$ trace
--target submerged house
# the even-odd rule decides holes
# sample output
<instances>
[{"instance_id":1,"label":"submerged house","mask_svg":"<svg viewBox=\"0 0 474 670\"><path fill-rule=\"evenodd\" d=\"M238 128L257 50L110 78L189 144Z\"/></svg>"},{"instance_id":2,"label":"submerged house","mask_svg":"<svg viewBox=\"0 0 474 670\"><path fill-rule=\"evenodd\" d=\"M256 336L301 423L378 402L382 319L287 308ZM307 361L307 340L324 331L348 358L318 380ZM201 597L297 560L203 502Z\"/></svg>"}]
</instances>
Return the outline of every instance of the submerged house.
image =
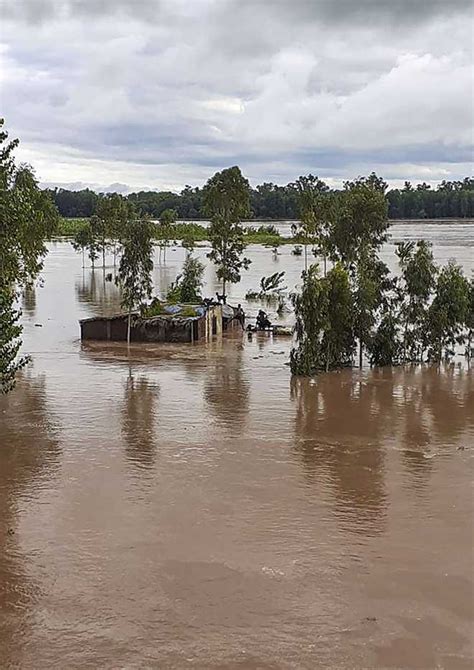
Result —
<instances>
[{"instance_id":1,"label":"submerged house","mask_svg":"<svg viewBox=\"0 0 474 670\"><path fill-rule=\"evenodd\" d=\"M220 335L232 321L228 314L223 317L223 305L218 304L209 306L177 305L169 306L169 312L145 318L138 313L132 313L130 340L136 342L194 342L208 339L216 335ZM86 318L80 321L81 335L82 340L127 341L128 314L119 314L115 316Z\"/></svg>"}]
</instances>

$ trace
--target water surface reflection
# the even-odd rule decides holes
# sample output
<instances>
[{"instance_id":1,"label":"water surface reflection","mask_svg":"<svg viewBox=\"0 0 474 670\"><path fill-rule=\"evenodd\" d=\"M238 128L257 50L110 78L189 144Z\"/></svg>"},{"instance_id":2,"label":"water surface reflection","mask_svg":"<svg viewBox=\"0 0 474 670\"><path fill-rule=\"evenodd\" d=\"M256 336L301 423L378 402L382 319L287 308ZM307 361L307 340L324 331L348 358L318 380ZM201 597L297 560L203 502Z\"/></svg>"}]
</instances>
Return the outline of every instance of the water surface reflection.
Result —
<instances>
[{"instance_id":1,"label":"water surface reflection","mask_svg":"<svg viewBox=\"0 0 474 670\"><path fill-rule=\"evenodd\" d=\"M473 372L455 365L441 368L347 371L292 382L287 367L289 340L237 333L228 338L194 346L79 342L78 319L118 310L119 296L114 283L104 282L101 270L85 271L69 246L59 242L45 261L44 286L25 306L25 349L33 354L34 364L8 398L0 398L0 643L3 665L36 670L63 667L276 668L283 670L326 668L423 667L466 667L472 664L472 473L474 434ZM286 269L288 286L298 283L303 263L284 248L276 261L269 249L249 248L254 263L231 295L235 302L278 265ZM185 250L167 252L166 266L154 272L155 285L164 289L181 268ZM215 273L208 264L205 277L208 294L215 286ZM465 245L459 253L468 270L473 262ZM440 243L438 257L459 252Z\"/></svg>"},{"instance_id":2,"label":"water surface reflection","mask_svg":"<svg viewBox=\"0 0 474 670\"><path fill-rule=\"evenodd\" d=\"M32 634L33 614L45 585L45 573L34 573L29 568L29 553L22 545L23 536L21 521L26 511L36 504L43 490L51 486L58 468L61 451L57 437L58 427L48 408L45 375L36 376L31 368L27 373L20 375L16 391L7 397L0 397L0 628L1 667L21 667L22 650Z\"/></svg>"}]
</instances>

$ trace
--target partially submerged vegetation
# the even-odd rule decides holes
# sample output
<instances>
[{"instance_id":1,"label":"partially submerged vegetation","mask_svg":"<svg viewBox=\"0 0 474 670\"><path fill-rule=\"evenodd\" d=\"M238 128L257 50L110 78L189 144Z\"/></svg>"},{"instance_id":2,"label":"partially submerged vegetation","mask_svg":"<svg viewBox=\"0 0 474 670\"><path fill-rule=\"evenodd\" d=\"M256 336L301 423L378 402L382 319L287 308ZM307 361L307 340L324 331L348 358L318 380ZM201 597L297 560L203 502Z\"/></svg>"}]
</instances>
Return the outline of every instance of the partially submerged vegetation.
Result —
<instances>
[{"instance_id":1,"label":"partially submerged vegetation","mask_svg":"<svg viewBox=\"0 0 474 670\"><path fill-rule=\"evenodd\" d=\"M296 317L296 346L292 349L290 363L294 375L312 375L318 372L354 365L357 358L360 367L365 354L371 365L380 366L440 361L451 358L459 348L464 346L466 355L471 356L474 331L474 278L469 280L454 260L441 269L435 264L430 245L423 241L398 244L397 250L401 276L391 276L387 267L377 254L385 239L388 225L384 183L371 177L346 183L345 191L337 195L325 195L316 183L305 183L302 187L302 226L307 242L319 249L321 254L333 264L331 270L321 273L317 264L307 267L303 273L303 287L301 293L292 296Z\"/></svg>"},{"instance_id":2,"label":"partially submerged vegetation","mask_svg":"<svg viewBox=\"0 0 474 670\"><path fill-rule=\"evenodd\" d=\"M0 209L0 391L5 392L13 388L16 373L28 360L19 356L21 328L15 303L18 289L36 279L47 251L45 241L55 235L68 235L75 249L89 258L93 267L101 258L104 269L106 253L111 251L118 266L116 281L121 287L122 305L129 315L128 340L130 336L130 314L139 308L158 314L162 306L159 300L144 308L152 293L153 245L156 240L164 250L171 240L180 240L188 252L182 273L169 289L168 303L200 303L204 266L191 255L195 243L207 241L211 247L208 257L215 265L217 277L223 282L221 299L225 302L226 284L238 282L250 262L243 254L247 244L262 243L277 249L281 243L294 243L293 254L305 253L302 293L292 296L296 319L295 340L290 362L292 374L309 375L362 362L365 355L371 365L383 366L449 359L462 346L470 357L474 338L474 279L469 280L454 260L441 269L435 264L430 246L423 241L398 244L400 276L393 277L377 253L387 238L388 218L387 184L374 174L345 183L343 190L332 190L316 176L301 177L291 186L301 223L294 225L291 238L283 238L273 225L245 228L242 221L251 214L252 190L237 166L216 173L199 192L188 193L211 220L209 228L199 224L176 222L180 211L169 199L160 210L160 222L153 222L138 198L109 194L87 200L94 205L89 218L58 220L58 214L48 192L40 190L31 169L16 165L11 154L19 142L8 142L0 119ZM283 272L262 279L256 298L282 297ZM454 192L471 193L472 181L464 182ZM309 260L311 254L322 259L322 270ZM183 313L194 316L194 307L186 306ZM453 191L446 183L438 191Z\"/></svg>"},{"instance_id":3,"label":"partially submerged vegetation","mask_svg":"<svg viewBox=\"0 0 474 670\"><path fill-rule=\"evenodd\" d=\"M171 241L178 240L188 243L209 242L209 228L201 224L190 222L176 222L165 226L154 222L153 229L153 239L160 243L168 245ZM262 225L258 227L251 226L243 227L244 240L246 244L260 244L273 247L298 241L298 236L289 238L283 237L274 226ZM60 218L56 232L57 236L72 237L77 238L78 235L84 235L83 231L88 229L91 221L87 218L80 218L74 219Z\"/></svg>"},{"instance_id":4,"label":"partially submerged vegetation","mask_svg":"<svg viewBox=\"0 0 474 670\"><path fill-rule=\"evenodd\" d=\"M45 240L55 232L58 217L56 209L48 194L41 190L33 173L29 167L23 165L17 166L12 153L18 145L18 140L8 141L8 133L3 130L4 120L0 118L0 393L6 393L14 387L16 373L29 361L27 356L18 356L20 350L22 328L19 322L21 314L16 307L16 299L21 288L31 284L42 269L43 259L46 254Z\"/></svg>"}]
</instances>

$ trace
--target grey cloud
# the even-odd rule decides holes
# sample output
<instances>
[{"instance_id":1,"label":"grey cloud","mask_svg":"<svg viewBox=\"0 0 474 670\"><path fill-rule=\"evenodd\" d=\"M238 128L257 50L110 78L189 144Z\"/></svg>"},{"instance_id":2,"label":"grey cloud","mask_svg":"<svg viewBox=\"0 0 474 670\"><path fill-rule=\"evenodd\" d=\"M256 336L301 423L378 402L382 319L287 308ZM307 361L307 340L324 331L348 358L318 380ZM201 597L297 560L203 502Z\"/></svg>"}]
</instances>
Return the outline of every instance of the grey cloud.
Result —
<instances>
[{"instance_id":1,"label":"grey cloud","mask_svg":"<svg viewBox=\"0 0 474 670\"><path fill-rule=\"evenodd\" d=\"M220 0L216 3L203 0L181 3L171 0L92 0L2 0L0 5L4 17L35 23L61 17L75 18L121 15L144 21L155 21L178 14L184 16L194 3L203 13L207 9L216 20L232 22L234 18L239 18L260 14L267 20L278 14L293 22L310 21L334 24L384 22L408 24L414 22L424 22L440 15L452 15L459 12L473 12L472 0L291 0Z\"/></svg>"},{"instance_id":2,"label":"grey cloud","mask_svg":"<svg viewBox=\"0 0 474 670\"><path fill-rule=\"evenodd\" d=\"M332 24L354 22L370 25L371 22L424 22L437 16L472 11L472 0L328 0L276 0L274 6L284 12L287 16L296 13L307 20L322 21ZM255 5L254 0L243 0L245 4ZM256 0L262 6L269 5L264 0ZM240 5L242 0L232 0L235 4Z\"/></svg>"},{"instance_id":3,"label":"grey cloud","mask_svg":"<svg viewBox=\"0 0 474 670\"><path fill-rule=\"evenodd\" d=\"M442 164L455 172L468 163L472 145L472 106L470 102L471 30L466 15L471 3L409 0L350 0L251 0L118 0L114 2L94 0L0 0L6 28L2 30L2 110L11 128L41 167L41 177L48 181L63 170L67 175L57 181L122 182L128 180L127 169L137 171L135 183L151 183L157 174L166 183L196 182L225 165L240 163L251 177L291 179L306 169L335 176L365 165L368 171L380 165L391 171L433 169Z\"/></svg>"}]
</instances>

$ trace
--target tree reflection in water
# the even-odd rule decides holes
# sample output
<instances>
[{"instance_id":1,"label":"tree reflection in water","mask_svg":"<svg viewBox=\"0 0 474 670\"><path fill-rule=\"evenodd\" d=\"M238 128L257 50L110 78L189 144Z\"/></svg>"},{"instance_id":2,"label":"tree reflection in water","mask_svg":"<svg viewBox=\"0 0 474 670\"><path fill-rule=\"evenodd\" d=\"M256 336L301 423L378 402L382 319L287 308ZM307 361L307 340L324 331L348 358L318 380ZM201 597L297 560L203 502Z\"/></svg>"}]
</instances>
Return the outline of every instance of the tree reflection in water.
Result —
<instances>
[{"instance_id":1,"label":"tree reflection in water","mask_svg":"<svg viewBox=\"0 0 474 670\"><path fill-rule=\"evenodd\" d=\"M26 645L29 632L29 614L30 606L37 596L37 588L32 575L28 574L24 563L26 559L19 544L18 525L22 509L40 494L46 482L50 480L59 464L60 449L56 425L48 410L44 376L33 377L30 370L19 376L16 388L7 396L0 396L0 554L3 558L0 563L0 631L1 667L21 667L20 650Z\"/></svg>"},{"instance_id":2,"label":"tree reflection in water","mask_svg":"<svg viewBox=\"0 0 474 670\"><path fill-rule=\"evenodd\" d=\"M154 435L155 405L159 396L159 387L150 384L146 376L135 376L130 368L129 375L125 383L125 394L122 412L122 433L126 442L126 457L136 467L149 468L155 463L155 442Z\"/></svg>"},{"instance_id":3,"label":"tree reflection in water","mask_svg":"<svg viewBox=\"0 0 474 670\"><path fill-rule=\"evenodd\" d=\"M208 361L204 391L204 398L219 425L236 434L240 434L248 414L249 406L250 383L243 365L243 345L241 333L234 339L228 338L221 356L214 356ZM215 346L222 346L222 342L216 342Z\"/></svg>"},{"instance_id":4,"label":"tree reflection in water","mask_svg":"<svg viewBox=\"0 0 474 670\"><path fill-rule=\"evenodd\" d=\"M367 384L361 377L345 372L323 374L315 380L293 378L292 383L292 394L297 403L295 422L296 449L301 456L309 479L327 480L336 497L338 516L348 521L351 530L365 534L376 533L383 529L387 503L387 497L384 480L384 454L381 447L381 439L387 427L386 415L387 399L391 397L391 381L390 376L381 383Z\"/></svg>"},{"instance_id":5,"label":"tree reflection in water","mask_svg":"<svg viewBox=\"0 0 474 670\"><path fill-rule=\"evenodd\" d=\"M120 291L114 281L106 281L106 273L99 269L83 269L82 278L76 282L75 288L78 302L84 305L90 310L93 315L100 314L110 314L119 312L121 310L120 303Z\"/></svg>"},{"instance_id":6,"label":"tree reflection in water","mask_svg":"<svg viewBox=\"0 0 474 670\"><path fill-rule=\"evenodd\" d=\"M24 287L22 295L22 312L26 315L31 318L35 316L36 310L36 288L33 283L29 283Z\"/></svg>"},{"instance_id":7,"label":"tree reflection in water","mask_svg":"<svg viewBox=\"0 0 474 670\"><path fill-rule=\"evenodd\" d=\"M454 452L474 430L474 382L471 372L458 366L449 366L443 369L429 366L412 368L390 368L358 373L351 371L323 374L314 379L293 379L291 390L296 403L295 429L296 449L302 458L308 478L322 481L326 478L335 494L338 505L346 517L353 519L352 529L358 532L380 531L387 506L385 462L389 452L402 455L402 461L409 475L408 484L417 493L428 483L435 456Z\"/></svg>"},{"instance_id":8,"label":"tree reflection in water","mask_svg":"<svg viewBox=\"0 0 474 670\"><path fill-rule=\"evenodd\" d=\"M458 365L428 366L398 371L399 407L399 428L403 449L403 462L406 468L410 472L413 488L418 489L427 484L436 456L451 453L459 446L463 446L464 435L474 431L474 388L473 377L470 371Z\"/></svg>"}]
</instances>

